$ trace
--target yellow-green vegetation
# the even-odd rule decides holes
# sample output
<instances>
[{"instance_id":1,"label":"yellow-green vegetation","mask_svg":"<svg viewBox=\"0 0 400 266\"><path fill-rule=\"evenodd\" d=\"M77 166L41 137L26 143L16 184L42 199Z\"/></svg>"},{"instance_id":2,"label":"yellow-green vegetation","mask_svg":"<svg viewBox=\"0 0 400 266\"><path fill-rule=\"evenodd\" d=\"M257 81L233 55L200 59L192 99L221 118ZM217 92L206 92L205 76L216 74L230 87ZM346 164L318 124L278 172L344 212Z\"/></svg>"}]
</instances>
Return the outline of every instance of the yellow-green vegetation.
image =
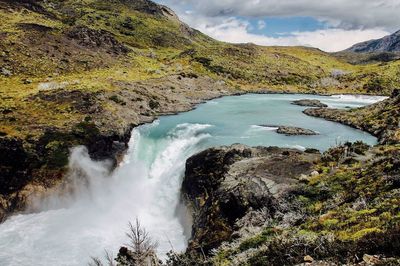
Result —
<instances>
[{"instance_id":1,"label":"yellow-green vegetation","mask_svg":"<svg viewBox=\"0 0 400 266\"><path fill-rule=\"evenodd\" d=\"M292 217L298 215L297 222L289 227L284 225L284 221L276 218L262 232L252 237L240 241L237 246L220 248L213 259L214 263L223 262L227 265L239 262L243 265L291 265L302 262L304 256L311 255L314 259L347 264L356 263L365 254L379 254L389 257L399 257L400 243L399 239L400 229L400 145L384 146L378 146L370 149L361 143L352 144L348 143L332 149L323 154L322 161L315 166L320 174L309 181L299 185L291 192L290 202L285 209ZM348 159L357 155L361 159L353 161ZM244 260L238 254L248 252ZM396 265L399 261L395 259L390 261Z\"/></svg>"},{"instance_id":2,"label":"yellow-green vegetation","mask_svg":"<svg viewBox=\"0 0 400 266\"><path fill-rule=\"evenodd\" d=\"M36 125L47 125L60 128L82 121L82 114L68 111L71 106L67 104L37 102L31 96L36 94L41 90L79 90L90 93L113 90L117 91L122 88L114 81L127 81L131 82L178 74L182 72L193 72L197 75L206 75L218 80L224 80L230 87L248 91L271 90L329 93L362 93L387 94L399 84L400 70L400 62L391 62L383 64L359 65L352 65L316 49L300 47L262 47L250 44L236 45L216 41L180 22L171 10L146 1L121 1L88 0L82 1L71 0L67 1L39 1L28 4L22 1L5 2L0 9L1 31L0 45L2 52L0 59L4 75L0 75L1 111L18 110L15 121L8 122L6 117L2 117L1 131L10 136L24 136L28 130L32 134L40 134L40 126L26 128L33 119Z\"/></svg>"},{"instance_id":3,"label":"yellow-green vegetation","mask_svg":"<svg viewBox=\"0 0 400 266\"><path fill-rule=\"evenodd\" d=\"M400 139L400 91L396 88L390 98L372 105L361 108L346 110L338 110L326 108L308 109L304 111L305 114L343 123L368 132L378 137L380 143L384 144L399 143Z\"/></svg>"}]
</instances>

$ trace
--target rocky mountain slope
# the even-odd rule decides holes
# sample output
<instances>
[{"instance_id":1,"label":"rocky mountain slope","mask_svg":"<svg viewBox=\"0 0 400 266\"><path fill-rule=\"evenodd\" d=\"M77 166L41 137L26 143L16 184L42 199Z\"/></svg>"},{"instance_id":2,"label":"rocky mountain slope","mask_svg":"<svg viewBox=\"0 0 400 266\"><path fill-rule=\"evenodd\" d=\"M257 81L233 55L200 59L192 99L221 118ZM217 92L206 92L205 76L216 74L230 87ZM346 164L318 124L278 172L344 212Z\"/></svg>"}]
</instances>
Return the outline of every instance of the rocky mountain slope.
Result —
<instances>
[{"instance_id":1,"label":"rocky mountain slope","mask_svg":"<svg viewBox=\"0 0 400 266\"><path fill-rule=\"evenodd\" d=\"M343 60L352 64L360 64L367 65L380 63L384 64L390 62L399 61L400 57L400 30L391 35L376 40L372 40L356 44L349 48L343 51L331 54L341 60Z\"/></svg>"},{"instance_id":2,"label":"rocky mountain slope","mask_svg":"<svg viewBox=\"0 0 400 266\"><path fill-rule=\"evenodd\" d=\"M400 30L392 34L376 40L372 40L356 44L346 50L346 51L350 51L359 53L380 52L400 52Z\"/></svg>"}]
</instances>

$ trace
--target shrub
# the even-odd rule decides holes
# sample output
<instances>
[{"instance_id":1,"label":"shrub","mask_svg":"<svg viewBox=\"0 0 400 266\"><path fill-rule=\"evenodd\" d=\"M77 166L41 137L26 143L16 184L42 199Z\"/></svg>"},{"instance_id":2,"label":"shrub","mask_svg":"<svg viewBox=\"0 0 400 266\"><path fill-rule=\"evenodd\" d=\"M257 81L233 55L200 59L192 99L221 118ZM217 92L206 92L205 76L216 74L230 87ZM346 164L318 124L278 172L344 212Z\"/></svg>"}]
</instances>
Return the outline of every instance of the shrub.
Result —
<instances>
[{"instance_id":1,"label":"shrub","mask_svg":"<svg viewBox=\"0 0 400 266\"><path fill-rule=\"evenodd\" d=\"M160 107L160 106L159 102L156 101L152 99L149 101L149 107L152 109L156 109Z\"/></svg>"}]
</instances>

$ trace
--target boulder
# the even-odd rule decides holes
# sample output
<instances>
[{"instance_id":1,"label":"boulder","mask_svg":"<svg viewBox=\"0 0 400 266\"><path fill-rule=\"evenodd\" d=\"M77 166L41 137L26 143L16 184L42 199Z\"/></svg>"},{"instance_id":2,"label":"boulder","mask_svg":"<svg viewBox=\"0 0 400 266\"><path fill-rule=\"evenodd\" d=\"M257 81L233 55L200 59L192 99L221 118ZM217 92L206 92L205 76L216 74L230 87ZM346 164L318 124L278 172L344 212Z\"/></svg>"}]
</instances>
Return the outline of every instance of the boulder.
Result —
<instances>
[{"instance_id":1,"label":"boulder","mask_svg":"<svg viewBox=\"0 0 400 266\"><path fill-rule=\"evenodd\" d=\"M308 263L312 263L314 260L310 255L306 255L304 258L304 262Z\"/></svg>"},{"instance_id":2,"label":"boulder","mask_svg":"<svg viewBox=\"0 0 400 266\"><path fill-rule=\"evenodd\" d=\"M363 257L363 261L369 265L375 265L381 262L381 259L380 261L379 256L373 255L364 254Z\"/></svg>"},{"instance_id":3,"label":"boulder","mask_svg":"<svg viewBox=\"0 0 400 266\"><path fill-rule=\"evenodd\" d=\"M0 73L4 76L7 77L12 76L12 72L8 69L3 67L3 68L0 69Z\"/></svg>"}]
</instances>

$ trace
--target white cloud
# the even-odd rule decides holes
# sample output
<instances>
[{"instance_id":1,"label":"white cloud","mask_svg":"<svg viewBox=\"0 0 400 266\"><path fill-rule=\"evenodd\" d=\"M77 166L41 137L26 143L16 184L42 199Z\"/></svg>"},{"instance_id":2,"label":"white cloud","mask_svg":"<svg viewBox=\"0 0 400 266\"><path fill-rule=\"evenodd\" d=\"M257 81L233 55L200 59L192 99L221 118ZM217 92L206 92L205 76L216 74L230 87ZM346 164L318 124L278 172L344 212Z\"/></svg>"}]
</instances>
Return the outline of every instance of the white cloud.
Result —
<instances>
[{"instance_id":1,"label":"white cloud","mask_svg":"<svg viewBox=\"0 0 400 266\"><path fill-rule=\"evenodd\" d=\"M389 34L389 33L381 29L352 30L336 29L328 29L324 30L320 30L307 32L294 32L293 34L295 39L301 44L307 46L317 47L325 51L330 52L334 52L343 50L348 48L354 44L364 41L383 37Z\"/></svg>"},{"instance_id":2,"label":"white cloud","mask_svg":"<svg viewBox=\"0 0 400 266\"><path fill-rule=\"evenodd\" d=\"M265 28L266 26L266 25L265 21L261 20L259 20L257 24L258 24L258 29L261 30Z\"/></svg>"},{"instance_id":3,"label":"white cloud","mask_svg":"<svg viewBox=\"0 0 400 266\"><path fill-rule=\"evenodd\" d=\"M367 29L363 30L359 29L352 30L340 29L326 29L314 31L298 32L292 32L289 36L271 37L263 35L255 34L249 32L250 24L248 21L238 19L233 17L222 20L217 20L205 22L200 19L191 22L195 24L195 27L204 33L209 35L214 38L219 40L234 43L244 43L251 42L259 45L272 46L276 45L281 46L294 46L298 45L316 47L322 50L329 52L341 51L359 42L376 38L380 38L390 33L380 29Z\"/></svg>"},{"instance_id":4,"label":"white cloud","mask_svg":"<svg viewBox=\"0 0 400 266\"><path fill-rule=\"evenodd\" d=\"M161 2L174 7L178 7L183 5L190 6L200 14L208 17L231 16L258 17L270 16L275 17L310 16L346 29L371 28L385 28L391 30L397 30L400 26L400 22L399 18L400 10L400 0L249 0L245 1L241 0L174 0L162 0Z\"/></svg>"},{"instance_id":5,"label":"white cloud","mask_svg":"<svg viewBox=\"0 0 400 266\"><path fill-rule=\"evenodd\" d=\"M240 0L204 0L200 1L188 0L159 0L164 4L169 5L176 10L179 16L189 25L218 40L235 43L244 43L251 42L256 44L269 46L273 45L284 46L302 45L315 47L328 52L340 51L350 47L356 43L372 39L377 39L389 34L389 26L400 22L398 18L400 11L400 0L332 0L328 1L314 0L250 0L246 1ZM251 17L266 16L313 16L323 21L329 22L331 27L314 31L308 31L290 32L278 37L271 37L259 34L251 33L251 24L245 19L237 19L236 15ZM257 24L258 30L268 26L260 19ZM186 11L191 7L191 12ZM185 10L181 9L183 5Z\"/></svg>"}]
</instances>

